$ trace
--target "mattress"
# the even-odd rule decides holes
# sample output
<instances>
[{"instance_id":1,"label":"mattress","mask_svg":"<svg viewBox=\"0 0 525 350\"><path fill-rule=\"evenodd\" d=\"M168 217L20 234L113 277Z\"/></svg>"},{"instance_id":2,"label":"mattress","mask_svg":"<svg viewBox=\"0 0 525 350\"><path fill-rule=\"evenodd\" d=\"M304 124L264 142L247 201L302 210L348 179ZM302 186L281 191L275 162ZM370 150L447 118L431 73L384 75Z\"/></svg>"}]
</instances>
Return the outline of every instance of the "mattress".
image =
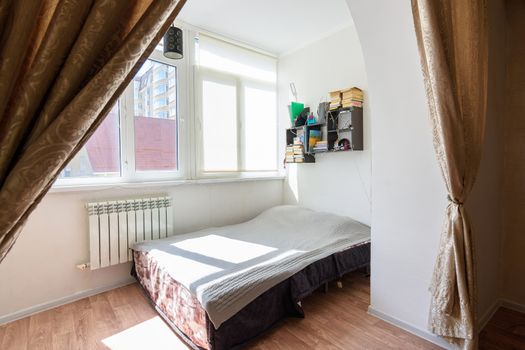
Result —
<instances>
[{"instance_id":1,"label":"mattress","mask_svg":"<svg viewBox=\"0 0 525 350\"><path fill-rule=\"evenodd\" d=\"M180 335L196 348L207 349L217 349L232 345L232 339L220 340L225 333L230 338L236 336L225 330L237 318L245 312L250 318L244 320L252 324L253 332L246 331L237 342L245 341L247 336L268 327L270 323L289 315L302 315L295 302L305 293L291 289L298 277L320 262L324 262L325 268L308 277L311 281L332 279L343 273L369 262L370 228L348 218L293 206L280 206L268 210L251 220L241 224L209 229L156 241L144 242L133 246L134 264L134 273L158 311ZM262 312L267 319L254 323L255 316L246 311L251 309L256 300L268 307L273 307L275 313ZM289 300L282 305L277 305L272 298L277 296ZM340 266L346 259L353 261L347 268ZM311 287L319 287L314 283L310 283Z\"/></svg>"}]
</instances>

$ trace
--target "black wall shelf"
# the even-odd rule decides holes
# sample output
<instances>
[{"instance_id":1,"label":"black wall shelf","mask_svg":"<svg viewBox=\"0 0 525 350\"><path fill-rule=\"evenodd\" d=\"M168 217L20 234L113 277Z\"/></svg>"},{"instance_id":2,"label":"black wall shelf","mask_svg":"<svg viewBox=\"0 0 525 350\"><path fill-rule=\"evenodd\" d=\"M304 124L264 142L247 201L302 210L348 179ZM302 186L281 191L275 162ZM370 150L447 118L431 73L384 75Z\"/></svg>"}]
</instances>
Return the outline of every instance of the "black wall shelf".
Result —
<instances>
[{"instance_id":1,"label":"black wall shelf","mask_svg":"<svg viewBox=\"0 0 525 350\"><path fill-rule=\"evenodd\" d=\"M359 151L364 149L363 126L363 108L340 108L338 109L329 111L327 115L327 121L326 119L328 148L330 150L334 150L337 146L335 142L342 139L348 139L350 143L350 149L347 150Z\"/></svg>"},{"instance_id":2,"label":"black wall shelf","mask_svg":"<svg viewBox=\"0 0 525 350\"><path fill-rule=\"evenodd\" d=\"M349 151L360 151L364 149L363 126L363 108L351 107L349 108L340 108L328 111L325 122L290 128L286 130L286 145L293 145L293 141L299 132L304 134L304 143L305 155L304 163L315 163L315 154L322 153L327 153ZM310 135L310 130L320 130L323 135L322 139L328 142L328 151L315 152L310 149L308 140ZM338 142L346 138L351 146L347 149L340 148Z\"/></svg>"}]
</instances>

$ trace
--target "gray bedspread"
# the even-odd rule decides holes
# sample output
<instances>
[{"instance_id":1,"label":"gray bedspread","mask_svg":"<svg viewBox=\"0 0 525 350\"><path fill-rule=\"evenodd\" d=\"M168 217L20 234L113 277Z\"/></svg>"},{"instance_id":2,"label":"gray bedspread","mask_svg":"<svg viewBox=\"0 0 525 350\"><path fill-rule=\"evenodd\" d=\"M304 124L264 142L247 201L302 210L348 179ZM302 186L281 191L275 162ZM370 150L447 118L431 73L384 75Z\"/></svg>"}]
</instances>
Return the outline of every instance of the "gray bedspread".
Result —
<instances>
[{"instance_id":1,"label":"gray bedspread","mask_svg":"<svg viewBox=\"0 0 525 350\"><path fill-rule=\"evenodd\" d=\"M162 240L143 242L134 245L133 249L150 253L172 277L187 288L200 301L215 329L264 292L316 261L339 251L347 249L370 239L370 227L345 217L315 211L295 206L279 206L268 210L251 220L241 224L215 228L211 228L188 234L173 236Z\"/></svg>"}]
</instances>

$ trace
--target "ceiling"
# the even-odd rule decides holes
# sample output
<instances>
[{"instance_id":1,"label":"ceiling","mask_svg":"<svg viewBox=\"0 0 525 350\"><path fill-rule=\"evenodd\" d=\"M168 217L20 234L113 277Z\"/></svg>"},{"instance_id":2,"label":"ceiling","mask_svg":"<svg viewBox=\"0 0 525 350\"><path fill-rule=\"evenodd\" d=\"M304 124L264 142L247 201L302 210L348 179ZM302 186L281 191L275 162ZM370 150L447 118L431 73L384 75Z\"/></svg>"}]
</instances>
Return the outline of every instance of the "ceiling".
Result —
<instances>
[{"instance_id":1,"label":"ceiling","mask_svg":"<svg viewBox=\"0 0 525 350\"><path fill-rule=\"evenodd\" d=\"M344 27L353 24L350 13L345 0L188 0L178 17L182 21L201 28L242 42L277 55L281 55L304 46Z\"/></svg>"}]
</instances>

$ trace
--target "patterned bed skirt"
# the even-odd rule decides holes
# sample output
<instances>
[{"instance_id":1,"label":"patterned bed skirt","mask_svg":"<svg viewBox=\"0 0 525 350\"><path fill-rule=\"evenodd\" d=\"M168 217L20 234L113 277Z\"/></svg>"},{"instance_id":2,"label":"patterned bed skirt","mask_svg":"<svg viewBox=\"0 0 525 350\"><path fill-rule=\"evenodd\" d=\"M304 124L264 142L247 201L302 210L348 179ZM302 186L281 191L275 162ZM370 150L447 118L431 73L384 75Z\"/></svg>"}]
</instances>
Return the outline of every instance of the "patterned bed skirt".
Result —
<instances>
[{"instance_id":1,"label":"patterned bed skirt","mask_svg":"<svg viewBox=\"0 0 525 350\"><path fill-rule=\"evenodd\" d=\"M261 295L216 329L209 320L205 311L195 297L183 286L175 280L146 252L133 251L134 263L131 273L138 281L155 308L179 336L193 349L219 350L228 349L242 345L267 330L286 317L304 317L304 313L298 302L327 282L341 277L345 274L370 265L370 242L365 242L317 261L289 278L273 287Z\"/></svg>"}]
</instances>

